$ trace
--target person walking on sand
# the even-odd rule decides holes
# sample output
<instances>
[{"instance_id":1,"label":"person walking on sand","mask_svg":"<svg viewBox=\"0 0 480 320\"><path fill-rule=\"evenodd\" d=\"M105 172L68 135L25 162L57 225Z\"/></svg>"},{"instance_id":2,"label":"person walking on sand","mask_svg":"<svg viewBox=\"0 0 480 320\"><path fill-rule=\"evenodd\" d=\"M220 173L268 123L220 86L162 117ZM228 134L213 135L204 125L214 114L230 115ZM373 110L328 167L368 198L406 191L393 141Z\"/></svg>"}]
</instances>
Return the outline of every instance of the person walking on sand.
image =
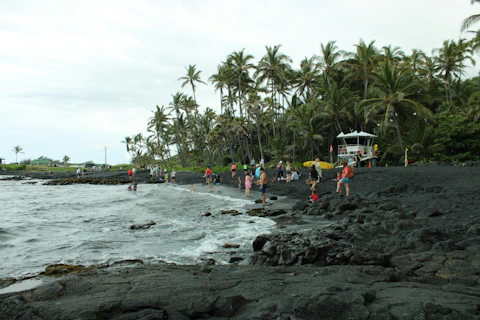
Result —
<instances>
[{"instance_id":1,"label":"person walking on sand","mask_svg":"<svg viewBox=\"0 0 480 320\"><path fill-rule=\"evenodd\" d=\"M246 174L245 177L245 195L248 197L250 197L250 190L252 187L252 182L253 178L250 175Z\"/></svg>"},{"instance_id":2,"label":"person walking on sand","mask_svg":"<svg viewBox=\"0 0 480 320\"><path fill-rule=\"evenodd\" d=\"M261 173L259 182L260 190L261 190L262 204L266 204L266 198L267 182L268 180L267 175L264 168L263 167L260 169Z\"/></svg>"},{"instance_id":3,"label":"person walking on sand","mask_svg":"<svg viewBox=\"0 0 480 320\"><path fill-rule=\"evenodd\" d=\"M344 185L346 190L346 196L348 197L350 193L350 185L349 187L351 174L352 169L349 167L347 162L343 162L342 178L337 182L337 187L336 192L341 194L341 186Z\"/></svg>"}]
</instances>

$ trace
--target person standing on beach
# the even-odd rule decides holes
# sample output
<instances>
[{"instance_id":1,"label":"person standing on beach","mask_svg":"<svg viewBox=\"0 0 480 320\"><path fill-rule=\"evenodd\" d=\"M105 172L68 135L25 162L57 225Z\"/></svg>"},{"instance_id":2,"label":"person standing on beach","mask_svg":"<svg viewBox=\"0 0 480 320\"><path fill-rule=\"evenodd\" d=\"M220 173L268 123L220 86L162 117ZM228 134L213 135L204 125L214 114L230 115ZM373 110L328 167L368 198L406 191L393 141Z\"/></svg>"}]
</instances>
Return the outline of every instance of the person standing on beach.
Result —
<instances>
[{"instance_id":1,"label":"person standing on beach","mask_svg":"<svg viewBox=\"0 0 480 320\"><path fill-rule=\"evenodd\" d=\"M78 167L77 166L76 175L77 173L77 178L80 178L81 172L80 168Z\"/></svg>"},{"instance_id":2,"label":"person standing on beach","mask_svg":"<svg viewBox=\"0 0 480 320\"><path fill-rule=\"evenodd\" d=\"M260 166L264 168L264 160L262 157L260 161Z\"/></svg>"},{"instance_id":3,"label":"person standing on beach","mask_svg":"<svg viewBox=\"0 0 480 320\"><path fill-rule=\"evenodd\" d=\"M280 160L277 165L276 170L277 176L277 180L279 181L283 179L283 162Z\"/></svg>"},{"instance_id":4,"label":"person standing on beach","mask_svg":"<svg viewBox=\"0 0 480 320\"><path fill-rule=\"evenodd\" d=\"M251 166L255 166L255 160L253 157L251 161Z\"/></svg>"},{"instance_id":5,"label":"person standing on beach","mask_svg":"<svg viewBox=\"0 0 480 320\"><path fill-rule=\"evenodd\" d=\"M355 156L355 166L357 169L360 168L361 164L361 152L362 151L358 150Z\"/></svg>"},{"instance_id":6,"label":"person standing on beach","mask_svg":"<svg viewBox=\"0 0 480 320\"><path fill-rule=\"evenodd\" d=\"M236 166L234 162L231 167L232 177L233 179L236 174Z\"/></svg>"},{"instance_id":7,"label":"person standing on beach","mask_svg":"<svg viewBox=\"0 0 480 320\"><path fill-rule=\"evenodd\" d=\"M134 166L132 169L132 178L135 179L136 175L136 169Z\"/></svg>"},{"instance_id":8,"label":"person standing on beach","mask_svg":"<svg viewBox=\"0 0 480 320\"><path fill-rule=\"evenodd\" d=\"M262 166L260 170L261 171L259 183L260 187L262 200L262 204L266 204L266 196L267 182L268 180L267 175L264 168Z\"/></svg>"},{"instance_id":9,"label":"person standing on beach","mask_svg":"<svg viewBox=\"0 0 480 320\"><path fill-rule=\"evenodd\" d=\"M174 183L175 183L176 173L176 172L173 168L171 175L171 182Z\"/></svg>"},{"instance_id":10,"label":"person standing on beach","mask_svg":"<svg viewBox=\"0 0 480 320\"><path fill-rule=\"evenodd\" d=\"M261 166L257 164L257 166L255 172L255 176L258 180L260 177L261 173L260 168L261 170Z\"/></svg>"},{"instance_id":11,"label":"person standing on beach","mask_svg":"<svg viewBox=\"0 0 480 320\"><path fill-rule=\"evenodd\" d=\"M217 173L215 173L214 176L214 181L216 188L217 186L217 191L221 191L219 189L219 187L221 183L221 179L219 174ZM212 191L213 189L213 184L212 186Z\"/></svg>"},{"instance_id":12,"label":"person standing on beach","mask_svg":"<svg viewBox=\"0 0 480 320\"><path fill-rule=\"evenodd\" d=\"M319 183L322 177L322 171L320 161L321 160L317 157L315 160L314 167L315 165L315 169L317 173L317 183Z\"/></svg>"},{"instance_id":13,"label":"person standing on beach","mask_svg":"<svg viewBox=\"0 0 480 320\"><path fill-rule=\"evenodd\" d=\"M250 175L246 174L245 177L245 193L247 197L250 197L250 190L252 187L252 182L253 178Z\"/></svg>"}]
</instances>

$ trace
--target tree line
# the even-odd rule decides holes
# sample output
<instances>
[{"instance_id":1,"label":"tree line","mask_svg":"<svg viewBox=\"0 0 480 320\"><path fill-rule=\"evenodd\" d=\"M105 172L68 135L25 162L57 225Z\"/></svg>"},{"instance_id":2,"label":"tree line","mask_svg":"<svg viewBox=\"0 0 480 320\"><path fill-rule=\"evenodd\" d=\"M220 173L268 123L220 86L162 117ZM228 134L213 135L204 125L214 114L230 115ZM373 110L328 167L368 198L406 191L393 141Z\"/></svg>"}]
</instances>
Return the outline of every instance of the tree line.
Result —
<instances>
[{"instance_id":1,"label":"tree line","mask_svg":"<svg viewBox=\"0 0 480 320\"><path fill-rule=\"evenodd\" d=\"M196 65L188 65L185 76L179 78L182 87L190 88L192 95L182 92L174 93L167 104L156 107L147 124L148 135L138 134L125 137L124 143L134 162L149 164L159 159L168 166L175 152L182 166L215 165L226 165L232 162L250 163L253 158L264 158L266 162L280 159L301 162L318 157L329 162L329 149L331 145L336 149L336 136L341 132L364 131L378 135L377 142L382 152L382 161L393 164L402 162L405 147L410 149L409 158L421 161L456 161L479 160L480 154L480 77L466 79L465 74L469 64L475 65L474 54L480 47L480 32L476 32L472 39L447 40L430 55L420 50L405 52L394 46L377 47L374 40L368 43L360 39L352 53L339 49L335 41L320 45L320 53L304 59L295 67L291 58L283 52L281 45L265 46L266 52L258 61L244 49L231 53L219 64L215 74L204 80ZM201 111L196 98L196 88L200 85L210 85L219 95L219 115L210 106Z\"/></svg>"}]
</instances>

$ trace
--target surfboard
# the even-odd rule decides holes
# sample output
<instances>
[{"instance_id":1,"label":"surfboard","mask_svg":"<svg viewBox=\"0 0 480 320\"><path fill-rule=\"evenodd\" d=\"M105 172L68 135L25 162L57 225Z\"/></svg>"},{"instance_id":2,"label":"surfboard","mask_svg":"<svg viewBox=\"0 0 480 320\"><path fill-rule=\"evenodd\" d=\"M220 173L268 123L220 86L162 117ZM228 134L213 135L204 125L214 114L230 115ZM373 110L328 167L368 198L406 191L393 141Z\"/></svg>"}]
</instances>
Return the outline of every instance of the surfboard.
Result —
<instances>
[{"instance_id":1,"label":"surfboard","mask_svg":"<svg viewBox=\"0 0 480 320\"><path fill-rule=\"evenodd\" d=\"M330 163L322 161L320 161L320 165L321 169L325 169L328 170L333 168L333 167ZM304 167L310 167L316 162L314 161L307 161L303 163Z\"/></svg>"}]
</instances>

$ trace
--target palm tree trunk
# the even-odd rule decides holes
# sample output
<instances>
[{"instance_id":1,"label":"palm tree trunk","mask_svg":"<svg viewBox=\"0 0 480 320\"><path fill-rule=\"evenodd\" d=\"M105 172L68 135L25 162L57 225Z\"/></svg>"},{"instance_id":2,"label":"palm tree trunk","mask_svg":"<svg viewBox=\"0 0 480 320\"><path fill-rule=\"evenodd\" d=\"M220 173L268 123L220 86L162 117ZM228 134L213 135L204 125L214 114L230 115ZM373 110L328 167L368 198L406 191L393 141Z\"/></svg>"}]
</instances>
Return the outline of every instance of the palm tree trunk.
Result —
<instances>
[{"instance_id":1,"label":"palm tree trunk","mask_svg":"<svg viewBox=\"0 0 480 320\"><path fill-rule=\"evenodd\" d=\"M400 130L399 125L397 119L397 117L394 113L394 121L397 133L399 140L399 142L402 152L405 150L404 147L403 141Z\"/></svg>"},{"instance_id":2,"label":"palm tree trunk","mask_svg":"<svg viewBox=\"0 0 480 320\"><path fill-rule=\"evenodd\" d=\"M241 73L239 74L238 83L238 89L239 93L238 91L239 107L240 116L241 118L243 114L241 100Z\"/></svg>"},{"instance_id":3,"label":"palm tree trunk","mask_svg":"<svg viewBox=\"0 0 480 320\"><path fill-rule=\"evenodd\" d=\"M259 119L260 117L259 113L257 110L256 115L257 120L256 122L257 136L259 148L261 159L264 159L263 150L261 139L260 121Z\"/></svg>"}]
</instances>

